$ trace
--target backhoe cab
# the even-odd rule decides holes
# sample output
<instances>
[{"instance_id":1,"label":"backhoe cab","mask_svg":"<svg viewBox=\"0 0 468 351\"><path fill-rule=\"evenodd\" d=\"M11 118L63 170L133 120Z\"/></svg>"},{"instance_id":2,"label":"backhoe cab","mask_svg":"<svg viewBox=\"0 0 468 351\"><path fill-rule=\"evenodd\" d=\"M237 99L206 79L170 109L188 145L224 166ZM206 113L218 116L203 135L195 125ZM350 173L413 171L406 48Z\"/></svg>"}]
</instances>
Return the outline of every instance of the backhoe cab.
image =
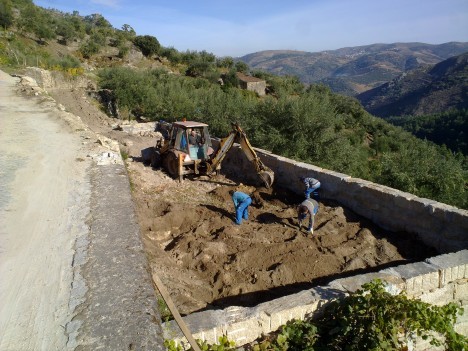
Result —
<instances>
[{"instance_id":1,"label":"backhoe cab","mask_svg":"<svg viewBox=\"0 0 468 351\"><path fill-rule=\"evenodd\" d=\"M244 132L238 124L232 124L232 130L227 137L221 140L219 147L215 153L212 146L207 124L191 121L183 121L170 124L165 122L159 122L157 129L162 133L164 140L159 140L154 148L151 159L151 163L153 167L163 167L169 175L182 181L184 175L193 174L210 176L214 174L218 174L221 168L221 163L228 152L235 142L239 143L249 161L252 162L257 173L268 188L274 183L274 174L272 170L265 166L256 154L249 142Z\"/></svg>"}]
</instances>

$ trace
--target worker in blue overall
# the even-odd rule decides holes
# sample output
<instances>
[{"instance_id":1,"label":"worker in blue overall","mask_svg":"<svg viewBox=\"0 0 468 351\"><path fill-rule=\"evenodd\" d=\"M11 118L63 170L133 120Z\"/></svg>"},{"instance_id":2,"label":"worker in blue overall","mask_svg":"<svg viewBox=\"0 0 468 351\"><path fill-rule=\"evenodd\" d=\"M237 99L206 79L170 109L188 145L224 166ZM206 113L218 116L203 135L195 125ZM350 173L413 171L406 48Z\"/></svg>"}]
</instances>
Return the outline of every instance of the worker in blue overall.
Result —
<instances>
[{"instance_id":1,"label":"worker in blue overall","mask_svg":"<svg viewBox=\"0 0 468 351\"><path fill-rule=\"evenodd\" d=\"M300 228L301 230L303 221L305 221L308 215L310 216L309 223L307 227L307 232L313 234L313 228L315 216L317 213L319 209L319 205L317 201L313 199L306 199L297 207L298 218L299 230Z\"/></svg>"},{"instance_id":2,"label":"worker in blue overall","mask_svg":"<svg viewBox=\"0 0 468 351\"><path fill-rule=\"evenodd\" d=\"M318 198L318 189L320 188L321 184L317 179L310 177L300 177L300 180L304 183L305 187L305 191L304 194L306 199L310 199L312 193L313 197L314 198Z\"/></svg>"},{"instance_id":3,"label":"worker in blue overall","mask_svg":"<svg viewBox=\"0 0 468 351\"><path fill-rule=\"evenodd\" d=\"M242 219L247 220L248 218L248 209L249 205L253 202L250 196L242 192L238 191L230 190L229 194L232 196L232 200L234 204L235 211L236 217L236 224L239 225L242 223Z\"/></svg>"}]
</instances>

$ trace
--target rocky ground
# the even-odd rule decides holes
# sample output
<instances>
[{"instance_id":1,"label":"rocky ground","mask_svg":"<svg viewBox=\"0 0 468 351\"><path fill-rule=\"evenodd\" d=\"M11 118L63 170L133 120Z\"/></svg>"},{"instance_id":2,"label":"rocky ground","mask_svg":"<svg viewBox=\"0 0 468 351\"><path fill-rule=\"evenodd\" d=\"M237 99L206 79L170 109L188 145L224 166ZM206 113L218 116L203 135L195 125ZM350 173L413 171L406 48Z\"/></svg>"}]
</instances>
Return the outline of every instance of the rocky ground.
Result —
<instances>
[{"instance_id":1,"label":"rocky ground","mask_svg":"<svg viewBox=\"0 0 468 351\"><path fill-rule=\"evenodd\" d=\"M125 157L131 184L134 203L140 225L142 240L152 269L156 272L167 287L180 312L186 314L215 306L219 307L232 304L249 306L271 298L300 290L352 272L362 272L405 261L419 260L434 253L408 234L397 236L378 227L335 202L323 200L316 221L316 230L312 236L298 230L295 215L295 207L302 199L279 188L267 189L256 189L249 185L235 182L226 173L210 179L202 177L178 183L163 172L144 165L141 161L141 150L154 144L155 139L147 134L134 134L114 129L124 121L108 118L97 103L81 89L53 89L48 92L70 112L80 116L90 129L118 141ZM227 192L231 189L239 189L248 192L257 191L263 201L263 207L251 207L250 219L238 227L233 222L233 204Z\"/></svg>"}]
</instances>

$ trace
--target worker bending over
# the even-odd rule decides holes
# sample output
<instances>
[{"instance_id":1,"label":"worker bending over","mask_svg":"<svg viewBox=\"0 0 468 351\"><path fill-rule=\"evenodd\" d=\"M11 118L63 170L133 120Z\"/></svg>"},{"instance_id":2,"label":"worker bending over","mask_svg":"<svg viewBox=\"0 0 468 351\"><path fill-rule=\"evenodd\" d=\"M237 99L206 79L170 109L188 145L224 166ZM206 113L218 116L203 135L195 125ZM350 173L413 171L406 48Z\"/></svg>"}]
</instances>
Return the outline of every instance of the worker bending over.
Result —
<instances>
[{"instance_id":1,"label":"worker bending over","mask_svg":"<svg viewBox=\"0 0 468 351\"><path fill-rule=\"evenodd\" d=\"M314 197L318 197L318 189L320 188L321 184L317 179L310 177L300 177L300 179L305 185L305 190L304 194L306 199L309 199L311 194L313 193Z\"/></svg>"},{"instance_id":2,"label":"worker bending over","mask_svg":"<svg viewBox=\"0 0 468 351\"><path fill-rule=\"evenodd\" d=\"M303 228L302 227L302 223L305 219L306 220L308 214L310 217L309 224L307 228L307 232L313 234L313 232L314 218L318 211L319 207L319 205L317 201L313 199L306 199L299 205L297 209L298 215L298 219L299 229Z\"/></svg>"},{"instance_id":3,"label":"worker bending over","mask_svg":"<svg viewBox=\"0 0 468 351\"><path fill-rule=\"evenodd\" d=\"M242 219L248 220L248 207L252 202L252 200L250 196L242 192L238 191L230 190L229 193L232 197L232 202L233 200L235 210L236 218L236 224L239 225L242 223Z\"/></svg>"}]
</instances>

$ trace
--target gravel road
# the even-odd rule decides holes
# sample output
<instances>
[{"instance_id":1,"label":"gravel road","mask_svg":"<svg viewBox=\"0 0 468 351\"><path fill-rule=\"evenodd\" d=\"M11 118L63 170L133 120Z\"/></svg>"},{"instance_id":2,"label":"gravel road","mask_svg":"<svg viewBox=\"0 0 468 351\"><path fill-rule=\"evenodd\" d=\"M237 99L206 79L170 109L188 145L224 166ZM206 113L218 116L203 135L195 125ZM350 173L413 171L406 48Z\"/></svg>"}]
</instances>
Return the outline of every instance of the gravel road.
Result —
<instances>
[{"instance_id":1,"label":"gravel road","mask_svg":"<svg viewBox=\"0 0 468 351\"><path fill-rule=\"evenodd\" d=\"M2 283L0 287L0 350L65 350L67 341L65 327L70 318L68 303L73 276L72 272L73 248L76 237L86 228L84 215L89 201L89 184L86 174L86 165L76 161L80 157L84 160L80 139L46 109L37 104L37 99L17 96L14 89L17 79L0 72L0 176L0 216L2 224L0 228L0 274Z\"/></svg>"}]
</instances>

